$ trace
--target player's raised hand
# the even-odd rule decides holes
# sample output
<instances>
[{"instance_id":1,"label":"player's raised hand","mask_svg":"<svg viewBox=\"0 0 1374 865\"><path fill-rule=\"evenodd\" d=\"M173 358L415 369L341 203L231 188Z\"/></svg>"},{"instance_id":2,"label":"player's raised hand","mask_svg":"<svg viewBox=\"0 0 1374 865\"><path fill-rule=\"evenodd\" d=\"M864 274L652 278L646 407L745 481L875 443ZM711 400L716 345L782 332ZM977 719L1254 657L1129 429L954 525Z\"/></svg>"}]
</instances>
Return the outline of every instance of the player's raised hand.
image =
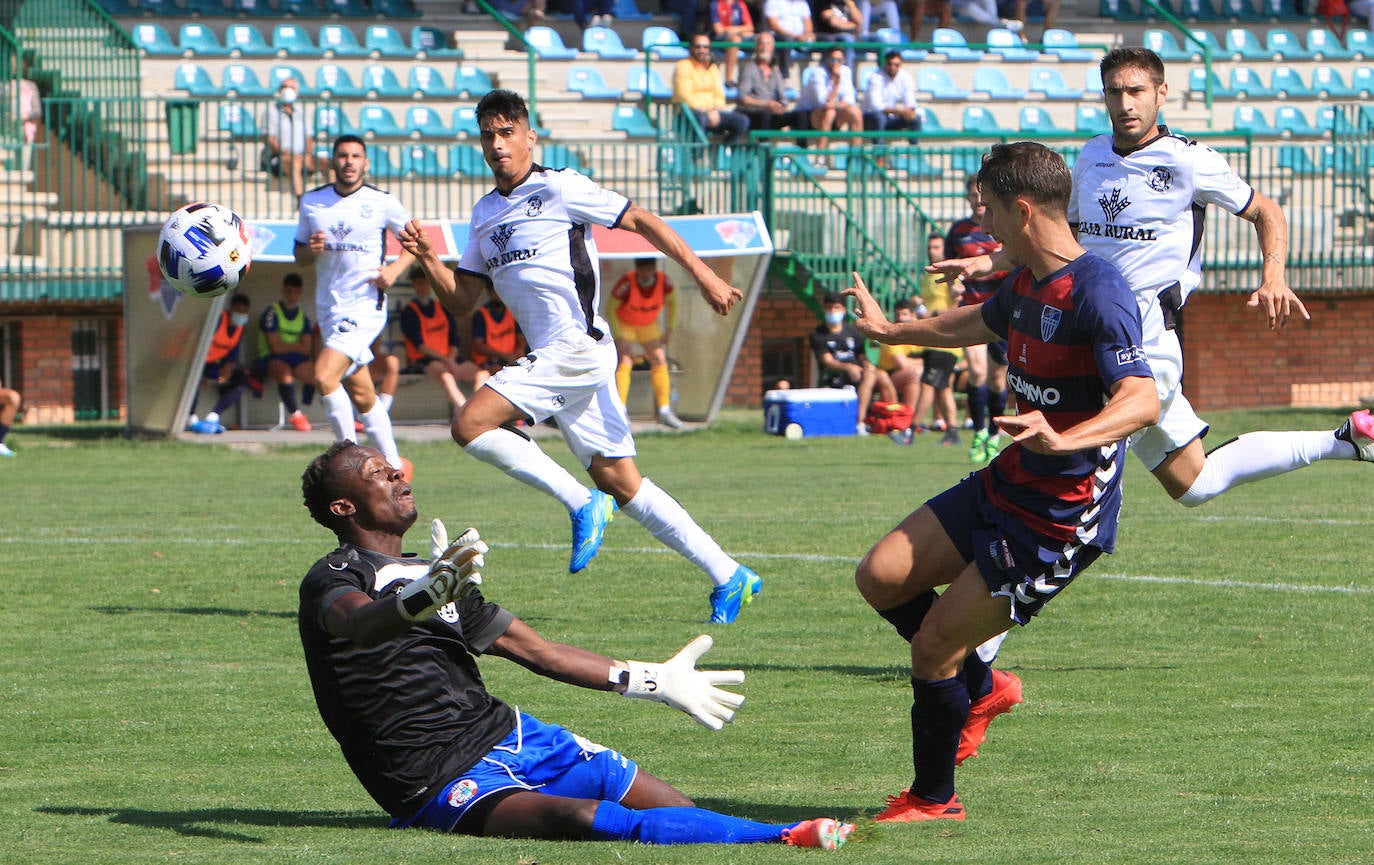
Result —
<instances>
[{"instance_id":1,"label":"player's raised hand","mask_svg":"<svg viewBox=\"0 0 1374 865\"><path fill-rule=\"evenodd\" d=\"M931 263L924 268L925 272L939 275L940 281L952 286L958 281L981 278L995 271L991 255L982 255L965 258L953 258Z\"/></svg>"},{"instance_id":2,"label":"player's raised hand","mask_svg":"<svg viewBox=\"0 0 1374 865\"><path fill-rule=\"evenodd\" d=\"M855 299L856 305L854 326L863 336L878 339L886 334L891 325L882 308L869 291L859 274L855 271L852 275L853 282L850 287L842 290L841 294Z\"/></svg>"},{"instance_id":3,"label":"player's raised hand","mask_svg":"<svg viewBox=\"0 0 1374 865\"><path fill-rule=\"evenodd\" d=\"M403 249L418 258L422 258L432 252L432 246L427 235L418 221L412 218L402 229L398 235L398 239Z\"/></svg>"},{"instance_id":4,"label":"player's raised hand","mask_svg":"<svg viewBox=\"0 0 1374 865\"><path fill-rule=\"evenodd\" d=\"M693 640L666 662L655 664L636 661L626 661L631 675L624 696L663 702L686 713L704 727L717 731L733 719L735 712L744 702L744 696L715 687L726 684L740 684L746 679L742 670L705 671L696 669L696 661L714 645L710 635L701 635Z\"/></svg>"},{"instance_id":5,"label":"player's raised hand","mask_svg":"<svg viewBox=\"0 0 1374 865\"><path fill-rule=\"evenodd\" d=\"M482 581L481 569L484 565L484 554L489 550L474 527L467 529L453 542L449 543L447 531L441 520L435 519L431 525L431 559L427 575L409 583L397 593L398 612L406 619L417 621L428 618L442 607L471 593Z\"/></svg>"},{"instance_id":6,"label":"player's raised hand","mask_svg":"<svg viewBox=\"0 0 1374 865\"><path fill-rule=\"evenodd\" d=\"M1291 288L1282 282L1263 282L1259 289L1251 294L1246 305L1252 308L1262 308L1266 314L1269 330L1281 329L1295 311L1305 320L1310 321L1311 317L1304 305Z\"/></svg>"}]
</instances>

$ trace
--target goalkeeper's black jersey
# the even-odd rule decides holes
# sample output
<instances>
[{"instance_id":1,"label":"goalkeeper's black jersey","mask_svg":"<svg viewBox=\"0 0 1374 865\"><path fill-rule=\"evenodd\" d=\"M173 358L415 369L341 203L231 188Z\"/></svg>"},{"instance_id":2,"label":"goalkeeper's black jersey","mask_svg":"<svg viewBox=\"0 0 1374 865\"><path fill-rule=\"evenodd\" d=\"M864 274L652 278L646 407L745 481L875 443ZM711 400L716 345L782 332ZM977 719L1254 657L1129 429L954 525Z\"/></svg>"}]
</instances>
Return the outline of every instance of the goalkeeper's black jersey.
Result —
<instances>
[{"instance_id":1,"label":"goalkeeper's black jersey","mask_svg":"<svg viewBox=\"0 0 1374 865\"><path fill-rule=\"evenodd\" d=\"M488 649L515 617L475 592L387 642L368 649L329 635L324 626L325 610L343 594L361 590L376 599L427 573L427 563L413 557L397 558L345 545L316 562L300 586L299 629L316 702L322 717L366 791L395 818L407 816L478 760L515 728L515 713L509 706L487 693L474 657Z\"/></svg>"}]
</instances>

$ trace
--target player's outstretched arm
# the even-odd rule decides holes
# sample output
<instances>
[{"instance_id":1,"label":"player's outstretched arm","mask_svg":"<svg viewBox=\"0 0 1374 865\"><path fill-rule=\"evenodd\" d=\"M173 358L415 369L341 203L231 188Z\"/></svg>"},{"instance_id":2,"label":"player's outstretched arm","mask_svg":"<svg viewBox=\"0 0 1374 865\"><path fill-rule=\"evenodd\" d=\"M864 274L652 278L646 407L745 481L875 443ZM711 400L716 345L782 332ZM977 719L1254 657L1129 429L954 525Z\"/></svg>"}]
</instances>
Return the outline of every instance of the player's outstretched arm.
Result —
<instances>
[{"instance_id":1,"label":"player's outstretched arm","mask_svg":"<svg viewBox=\"0 0 1374 865\"><path fill-rule=\"evenodd\" d=\"M468 316L476 306L487 286L486 282L477 277L450 269L438 256L422 227L416 219L407 223L398 237L401 246L423 268L440 303L454 316L461 317Z\"/></svg>"},{"instance_id":2,"label":"player's outstretched arm","mask_svg":"<svg viewBox=\"0 0 1374 865\"><path fill-rule=\"evenodd\" d=\"M708 266L687 244L683 238L662 219L648 210L632 204L622 216L618 227L640 234L656 248L683 267L697 284L703 297L717 314L725 315L736 302L743 298L742 292L725 281Z\"/></svg>"},{"instance_id":3,"label":"player's outstretched arm","mask_svg":"<svg viewBox=\"0 0 1374 865\"><path fill-rule=\"evenodd\" d=\"M851 286L841 292L846 296L855 298L857 303L855 327L864 336L886 344L910 344L937 347L955 347L984 344L1001 338L987 327L982 318L980 305L951 309L936 317L900 323L888 320L881 306L868 290L859 274L853 273Z\"/></svg>"},{"instance_id":4,"label":"player's outstretched arm","mask_svg":"<svg viewBox=\"0 0 1374 865\"><path fill-rule=\"evenodd\" d=\"M951 258L932 263L925 268L926 272L940 275L943 282L952 286L956 281L977 279L999 271L1009 270L1012 266L1009 259L1003 250L997 252L965 258Z\"/></svg>"},{"instance_id":5,"label":"player's outstretched arm","mask_svg":"<svg viewBox=\"0 0 1374 865\"><path fill-rule=\"evenodd\" d=\"M1252 202L1240 215L1254 224L1262 257L1262 275L1260 288L1252 293L1247 302L1248 307L1264 309L1270 330L1282 328L1295 311L1305 320L1310 320L1310 316L1303 303L1286 283L1286 258L1288 250L1288 227L1282 209L1277 203L1257 191Z\"/></svg>"}]
</instances>

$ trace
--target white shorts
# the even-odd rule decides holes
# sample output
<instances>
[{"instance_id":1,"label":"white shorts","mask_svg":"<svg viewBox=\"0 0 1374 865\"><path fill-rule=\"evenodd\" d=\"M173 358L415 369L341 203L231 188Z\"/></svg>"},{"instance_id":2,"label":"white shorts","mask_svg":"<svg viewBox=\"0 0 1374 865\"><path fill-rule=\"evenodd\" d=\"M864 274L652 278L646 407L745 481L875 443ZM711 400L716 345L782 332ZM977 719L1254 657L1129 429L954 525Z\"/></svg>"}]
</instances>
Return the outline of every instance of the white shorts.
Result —
<instances>
[{"instance_id":1,"label":"white shorts","mask_svg":"<svg viewBox=\"0 0 1374 865\"><path fill-rule=\"evenodd\" d=\"M1183 359L1181 346L1175 330L1165 330L1157 342L1145 345L1144 349L1152 370L1160 403L1160 418L1157 424L1140 430L1130 438L1130 448L1148 469L1154 471L1167 456L1206 434L1210 426L1197 416L1182 390Z\"/></svg>"},{"instance_id":2,"label":"white shorts","mask_svg":"<svg viewBox=\"0 0 1374 865\"><path fill-rule=\"evenodd\" d=\"M555 419L569 447L585 468L590 466L593 457L599 455L609 458L633 457L636 453L628 416L613 382L619 355L609 335L598 343L586 335L573 335L537 349L514 364L504 367L488 379L485 386L493 389L536 423L551 417Z\"/></svg>"},{"instance_id":3,"label":"white shorts","mask_svg":"<svg viewBox=\"0 0 1374 865\"><path fill-rule=\"evenodd\" d=\"M374 357L370 347L384 329L387 322L387 312L385 305L378 310L374 300L326 310L317 307L317 314L323 345L347 356L359 366L366 366Z\"/></svg>"}]
</instances>

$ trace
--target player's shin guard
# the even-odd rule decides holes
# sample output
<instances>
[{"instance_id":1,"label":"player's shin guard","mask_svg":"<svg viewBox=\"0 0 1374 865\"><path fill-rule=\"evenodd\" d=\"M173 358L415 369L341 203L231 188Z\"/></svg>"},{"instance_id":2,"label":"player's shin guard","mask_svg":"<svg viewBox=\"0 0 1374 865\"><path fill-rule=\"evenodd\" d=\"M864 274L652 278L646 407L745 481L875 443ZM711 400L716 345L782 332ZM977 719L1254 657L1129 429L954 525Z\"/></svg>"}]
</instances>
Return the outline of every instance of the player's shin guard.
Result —
<instances>
[{"instance_id":1,"label":"player's shin guard","mask_svg":"<svg viewBox=\"0 0 1374 865\"><path fill-rule=\"evenodd\" d=\"M878 611L879 615L892 624L904 641L909 643L919 629L922 621L939 595L931 589L896 607Z\"/></svg>"},{"instance_id":2,"label":"player's shin guard","mask_svg":"<svg viewBox=\"0 0 1374 865\"><path fill-rule=\"evenodd\" d=\"M1196 507L1236 486L1289 472L1308 465L1317 460L1332 458L1355 459L1353 446L1338 439L1326 431L1259 431L1245 434L1222 444L1208 454L1199 475L1192 485L1177 501L1188 507Z\"/></svg>"},{"instance_id":3,"label":"player's shin guard","mask_svg":"<svg viewBox=\"0 0 1374 865\"><path fill-rule=\"evenodd\" d=\"M557 499L571 513L591 501L590 491L531 440L509 430L498 428L483 433L471 441L464 449L470 455L499 469L509 476Z\"/></svg>"},{"instance_id":4,"label":"player's shin guard","mask_svg":"<svg viewBox=\"0 0 1374 865\"><path fill-rule=\"evenodd\" d=\"M666 807L641 810L632 810L613 802L603 801L597 808L590 835L590 840L631 840L646 844L728 843L737 844L781 841L784 826L767 824L691 807Z\"/></svg>"},{"instance_id":5,"label":"player's shin guard","mask_svg":"<svg viewBox=\"0 0 1374 865\"><path fill-rule=\"evenodd\" d=\"M725 553L714 539L696 524L688 512L677 501L647 478L643 478L638 493L620 510L645 528L662 543L705 571L716 586L725 585L740 565Z\"/></svg>"},{"instance_id":6,"label":"player's shin guard","mask_svg":"<svg viewBox=\"0 0 1374 865\"><path fill-rule=\"evenodd\" d=\"M374 445L383 455L391 466L401 468L401 460L395 440L390 415L379 401L371 410L361 416L364 428Z\"/></svg>"},{"instance_id":7,"label":"player's shin guard","mask_svg":"<svg viewBox=\"0 0 1374 865\"><path fill-rule=\"evenodd\" d=\"M346 440L356 442L357 438L353 423L353 406L347 392L342 386L327 394L320 394L336 441Z\"/></svg>"},{"instance_id":8,"label":"player's shin guard","mask_svg":"<svg viewBox=\"0 0 1374 865\"><path fill-rule=\"evenodd\" d=\"M963 727L969 715L970 701L968 691L962 679L958 676L947 679L931 681L912 678L913 698L911 717L915 778L910 790L912 794L936 802L948 802L954 795L955 760Z\"/></svg>"}]
</instances>

